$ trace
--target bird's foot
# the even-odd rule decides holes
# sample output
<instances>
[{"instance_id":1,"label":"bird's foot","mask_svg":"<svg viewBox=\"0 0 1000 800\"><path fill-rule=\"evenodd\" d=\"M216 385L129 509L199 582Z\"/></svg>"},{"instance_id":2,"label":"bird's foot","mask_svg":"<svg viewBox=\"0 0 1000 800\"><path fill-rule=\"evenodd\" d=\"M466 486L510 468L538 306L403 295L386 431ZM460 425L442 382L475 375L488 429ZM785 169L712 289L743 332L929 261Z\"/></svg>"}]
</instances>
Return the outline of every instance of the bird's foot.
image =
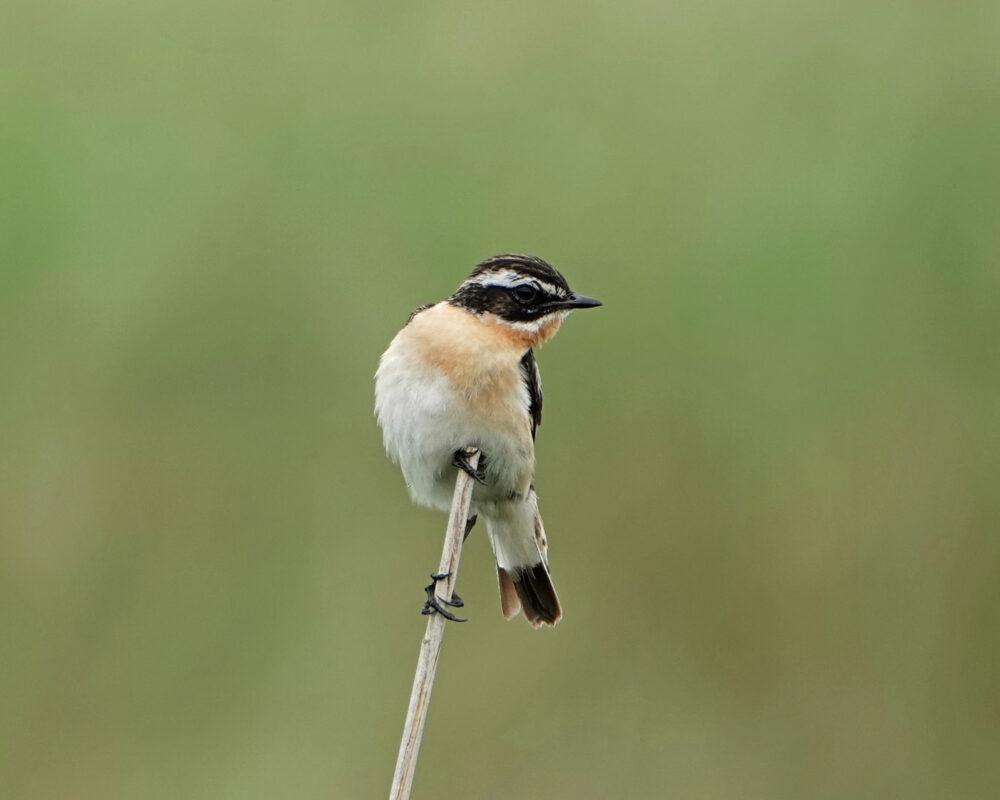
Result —
<instances>
[{"instance_id":1,"label":"bird's foot","mask_svg":"<svg viewBox=\"0 0 1000 800\"><path fill-rule=\"evenodd\" d=\"M474 515L467 519L464 533L463 538L463 543L467 540L477 520L478 515Z\"/></svg>"},{"instance_id":2,"label":"bird's foot","mask_svg":"<svg viewBox=\"0 0 1000 800\"><path fill-rule=\"evenodd\" d=\"M487 485L486 482L485 468L486 458L485 454L480 455L479 468L474 468L471 464L469 460L476 451L475 448L466 448L455 451L452 464L467 473L482 485Z\"/></svg>"},{"instance_id":3,"label":"bird's foot","mask_svg":"<svg viewBox=\"0 0 1000 800\"><path fill-rule=\"evenodd\" d=\"M468 620L457 617L445 608L445 606L456 607L464 607L464 601L454 591L450 601L441 599L436 596L435 589L438 581L449 577L451 573L434 573L430 575L432 582L425 589L427 599L420 614L427 615L437 613L442 615L445 619L456 622L464 622Z\"/></svg>"}]
</instances>

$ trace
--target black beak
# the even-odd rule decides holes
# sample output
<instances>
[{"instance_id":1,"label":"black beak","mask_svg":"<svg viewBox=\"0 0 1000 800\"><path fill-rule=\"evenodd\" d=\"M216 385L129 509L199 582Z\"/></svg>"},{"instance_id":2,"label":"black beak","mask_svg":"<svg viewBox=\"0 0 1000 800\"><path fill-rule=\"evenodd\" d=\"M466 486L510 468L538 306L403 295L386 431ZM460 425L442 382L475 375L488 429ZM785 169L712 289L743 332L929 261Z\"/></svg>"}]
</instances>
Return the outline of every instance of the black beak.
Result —
<instances>
[{"instance_id":1,"label":"black beak","mask_svg":"<svg viewBox=\"0 0 1000 800\"><path fill-rule=\"evenodd\" d=\"M559 307L567 309L577 309L597 307L603 305L601 301L588 297L574 294L569 298L558 303Z\"/></svg>"}]
</instances>

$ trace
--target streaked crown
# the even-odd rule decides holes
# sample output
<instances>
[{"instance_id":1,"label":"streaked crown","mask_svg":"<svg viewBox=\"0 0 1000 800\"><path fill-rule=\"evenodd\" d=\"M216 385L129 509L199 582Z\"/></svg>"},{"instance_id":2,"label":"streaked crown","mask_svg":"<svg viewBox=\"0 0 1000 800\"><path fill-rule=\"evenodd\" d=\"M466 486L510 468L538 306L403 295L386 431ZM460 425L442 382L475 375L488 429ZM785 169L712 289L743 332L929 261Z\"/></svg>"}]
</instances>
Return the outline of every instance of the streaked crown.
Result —
<instances>
[{"instance_id":1,"label":"streaked crown","mask_svg":"<svg viewBox=\"0 0 1000 800\"><path fill-rule=\"evenodd\" d=\"M518 254L503 254L489 258L478 264L465 281L449 299L450 303L476 314L491 313L509 322L530 322L555 313L565 313L572 309L599 306L599 301L577 295L571 290L565 278L557 269L538 257Z\"/></svg>"}]
</instances>

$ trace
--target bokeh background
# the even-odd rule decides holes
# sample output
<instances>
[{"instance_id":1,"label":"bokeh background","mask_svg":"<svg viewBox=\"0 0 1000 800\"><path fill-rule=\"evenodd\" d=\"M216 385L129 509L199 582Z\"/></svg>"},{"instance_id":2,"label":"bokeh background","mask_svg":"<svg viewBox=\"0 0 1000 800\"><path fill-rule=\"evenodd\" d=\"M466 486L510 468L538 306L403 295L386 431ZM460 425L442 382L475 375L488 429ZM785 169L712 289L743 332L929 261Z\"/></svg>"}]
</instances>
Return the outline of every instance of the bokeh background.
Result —
<instances>
[{"instance_id":1,"label":"bokeh background","mask_svg":"<svg viewBox=\"0 0 1000 800\"><path fill-rule=\"evenodd\" d=\"M471 623L449 629L413 796L467 798L988 798L1000 783L1000 157L1000 4L985 2L500 2L91 2L7 0L0 9L0 243L0 797L9 798L364 798L387 795L421 633L421 588L438 561L444 516L412 507L372 418L372 377L381 351L414 306L447 296L478 259L506 250L541 254L606 307L574 316L539 356L547 392L537 479L566 619L552 632L502 621L486 539L472 537L459 581Z\"/></svg>"}]
</instances>

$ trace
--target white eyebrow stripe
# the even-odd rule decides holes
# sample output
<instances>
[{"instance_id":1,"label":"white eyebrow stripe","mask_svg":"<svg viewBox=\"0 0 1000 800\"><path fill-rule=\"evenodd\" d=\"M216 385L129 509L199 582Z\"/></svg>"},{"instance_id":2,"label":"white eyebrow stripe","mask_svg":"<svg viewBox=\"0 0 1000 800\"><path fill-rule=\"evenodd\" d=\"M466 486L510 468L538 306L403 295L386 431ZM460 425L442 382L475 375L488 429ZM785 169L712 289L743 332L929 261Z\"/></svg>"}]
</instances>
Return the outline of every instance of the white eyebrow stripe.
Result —
<instances>
[{"instance_id":1,"label":"white eyebrow stripe","mask_svg":"<svg viewBox=\"0 0 1000 800\"><path fill-rule=\"evenodd\" d=\"M481 274L469 282L484 286L497 286L505 288L509 288L526 283L534 285L547 294L558 296L563 296L562 290L552 284L534 277L508 269Z\"/></svg>"},{"instance_id":2,"label":"white eyebrow stripe","mask_svg":"<svg viewBox=\"0 0 1000 800\"><path fill-rule=\"evenodd\" d=\"M484 286L491 285L509 288L524 282L525 277L521 274L508 268L500 271L483 273L477 276L473 282Z\"/></svg>"}]
</instances>

